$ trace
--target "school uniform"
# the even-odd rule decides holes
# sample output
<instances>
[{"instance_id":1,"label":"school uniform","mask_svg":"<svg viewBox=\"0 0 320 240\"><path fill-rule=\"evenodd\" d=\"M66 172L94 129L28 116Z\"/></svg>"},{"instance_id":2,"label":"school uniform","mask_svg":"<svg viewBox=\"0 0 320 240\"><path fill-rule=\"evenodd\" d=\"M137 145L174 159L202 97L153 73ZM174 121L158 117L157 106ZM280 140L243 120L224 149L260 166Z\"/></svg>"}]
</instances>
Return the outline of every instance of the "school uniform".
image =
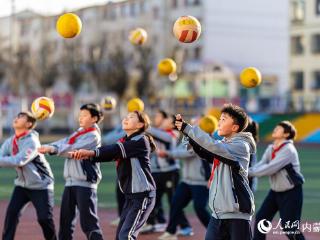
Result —
<instances>
[{"instance_id":1,"label":"school uniform","mask_svg":"<svg viewBox=\"0 0 320 240\"><path fill-rule=\"evenodd\" d=\"M248 174L248 170L250 155L256 152L256 146L251 133L241 132L234 135L231 139L215 140L207 134L202 131L198 126L191 126L184 123L182 131L188 138L195 152L202 158L213 164L209 181L210 188L209 191L209 206L212 211L212 215L206 233L206 240L224 239L239 240L237 239L246 240L252 239L251 233L250 222L254 212L254 199L253 194L249 187Z\"/></svg>"},{"instance_id":2,"label":"school uniform","mask_svg":"<svg viewBox=\"0 0 320 240\"><path fill-rule=\"evenodd\" d=\"M151 170L157 187L157 191L156 202L154 210L151 214L147 222L148 224L155 225L157 219L159 223L164 223L166 222L162 205L162 198L165 193L167 196L170 208L171 208L172 199L178 185L180 178L180 165L179 160L172 157L161 157L154 153L151 156ZM147 130L148 133L153 136L157 146L157 149L168 151L176 147L177 141L178 136L176 132L172 130L166 131L152 127ZM191 227L183 211L181 211L179 218L179 226L182 228Z\"/></svg>"},{"instance_id":3,"label":"school uniform","mask_svg":"<svg viewBox=\"0 0 320 240\"><path fill-rule=\"evenodd\" d=\"M125 203L121 214L116 236L116 240L127 240L136 239L143 225L146 221L154 206L156 193L156 186L151 173L150 162L150 154L151 152L150 143L147 137L142 133L138 132L122 139L117 143L100 147L95 150L95 157L91 158L91 163L116 161L119 188L125 194Z\"/></svg>"},{"instance_id":4,"label":"school uniform","mask_svg":"<svg viewBox=\"0 0 320 240\"><path fill-rule=\"evenodd\" d=\"M265 176L269 176L269 178L271 189L259 210L256 216L256 221L254 233L254 240L266 239L266 235L260 232L257 228L257 223L264 219L265 219L271 222L277 211L279 211L282 224L285 232L297 232L297 234L293 233L286 234L289 239L304 239L304 237L298 228L298 225L294 224L296 221L300 221L303 202L303 196L302 185L304 182L304 178L301 172L299 158L297 151L292 140L287 140L278 147L276 148L273 144L269 145L262 157L261 161L249 170L249 175L257 177ZM289 220L289 224L285 224L288 222Z\"/></svg>"},{"instance_id":5,"label":"school uniform","mask_svg":"<svg viewBox=\"0 0 320 240\"><path fill-rule=\"evenodd\" d=\"M76 210L78 209L80 216L80 225L87 238L91 240L103 239L102 232L98 221L99 219L97 213L97 187L102 177L99 163L93 163L89 161L79 161L74 159L68 158L68 152L79 149L84 149L93 150L101 145L101 140L100 129L95 123L93 126L87 129L80 128L69 137L63 139L49 144L55 150L50 154L66 157L64 165L64 177L66 182L62 198L60 216L59 240L68 240L73 239L73 235L75 227Z\"/></svg>"},{"instance_id":6,"label":"school uniform","mask_svg":"<svg viewBox=\"0 0 320 240\"><path fill-rule=\"evenodd\" d=\"M168 232L171 234L175 234L179 223L179 217L183 209L192 201L194 206L195 211L199 219L205 228L207 227L210 220L210 214L207 208L208 200L209 197L208 180L210 176L210 165L207 161L203 160L194 152L192 148L187 149L187 142L182 142L178 147L167 152L168 156L177 159L183 160L182 169L182 181L178 186L172 200L171 206L169 223L166 230Z\"/></svg>"},{"instance_id":7,"label":"school uniform","mask_svg":"<svg viewBox=\"0 0 320 240\"><path fill-rule=\"evenodd\" d=\"M10 240L14 239L15 234L19 219L24 208L30 201L32 203L36 210L38 222L42 229L45 239L50 240L57 239L55 229L53 218L54 192L54 178L50 167L43 154L39 154L37 148L41 147L38 134L35 130L30 130L18 136L16 135L9 138L2 144L0 151L0 167L14 167L17 173L17 177L15 180L15 187L8 206L6 213L2 238L5 240Z\"/></svg>"}]
</instances>

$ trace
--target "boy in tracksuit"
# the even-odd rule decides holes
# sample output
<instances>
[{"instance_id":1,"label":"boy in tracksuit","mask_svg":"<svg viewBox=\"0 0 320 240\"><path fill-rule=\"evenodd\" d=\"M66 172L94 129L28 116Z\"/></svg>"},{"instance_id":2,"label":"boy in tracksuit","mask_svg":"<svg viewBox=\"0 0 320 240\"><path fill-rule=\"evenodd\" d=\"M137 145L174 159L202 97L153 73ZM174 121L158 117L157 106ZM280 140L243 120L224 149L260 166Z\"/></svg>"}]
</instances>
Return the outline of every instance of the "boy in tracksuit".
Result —
<instances>
[{"instance_id":1,"label":"boy in tracksuit","mask_svg":"<svg viewBox=\"0 0 320 240\"><path fill-rule=\"evenodd\" d=\"M150 164L150 153L155 150L155 145L153 139L149 135L145 134L145 130L149 127L150 122L148 116L142 112L135 111L130 113L123 119L122 124L123 129L127 135L117 143L103 146L92 151L82 149L74 152L70 152L70 156L76 159L86 159L90 158L90 162L107 162L116 161L118 181L119 186L125 197L125 204L120 219L115 240L136 240L143 225L146 221L153 208L155 203L156 187L151 173Z\"/></svg>"},{"instance_id":2,"label":"boy in tracksuit","mask_svg":"<svg viewBox=\"0 0 320 240\"><path fill-rule=\"evenodd\" d=\"M4 223L2 240L13 240L19 220L21 214L25 206L31 201L36 210L38 222L41 227L46 240L57 240L53 218L54 192L53 193L54 183L54 178L50 167L44 156L38 153L37 149L40 145L39 136L37 132L33 130L36 124L36 119L28 112L20 112L13 122L13 127L15 131L15 135L7 139L2 145L0 151L0 167L15 167L17 174L15 181L15 187L8 206Z\"/></svg>"},{"instance_id":3,"label":"boy in tracksuit","mask_svg":"<svg viewBox=\"0 0 320 240\"><path fill-rule=\"evenodd\" d=\"M274 140L273 144L269 145L264 153L260 162L252 168L249 169L249 176L254 176L258 177L265 176L269 176L271 188L256 216L254 235L254 240L261 240L266 239L266 235L258 231L257 224L262 220L266 220L271 222L277 211L279 211L283 230L289 239L295 239L300 240L305 238L299 230L299 225L295 224L297 221L300 222L303 200L302 184L304 183L304 178L300 170L300 164L298 154L293 142L296 135L296 129L289 121L283 121L278 124L273 131L272 136Z\"/></svg>"},{"instance_id":4,"label":"boy in tracksuit","mask_svg":"<svg viewBox=\"0 0 320 240\"><path fill-rule=\"evenodd\" d=\"M206 229L210 220L210 214L207 208L209 194L209 190L207 186L210 175L210 164L206 161L202 160L194 151L193 148L187 149L187 142L183 141L177 148L167 151L159 152L159 155L171 157L177 159L183 160L182 175L183 177L181 183L178 185L173 197L171 205L169 223L164 234L157 239L166 240L172 240L177 239L176 234L177 227L179 223L178 219L183 209L188 205L191 200L193 201L195 211L199 219Z\"/></svg>"},{"instance_id":5,"label":"boy in tracksuit","mask_svg":"<svg viewBox=\"0 0 320 240\"><path fill-rule=\"evenodd\" d=\"M249 187L248 176L248 168L250 155L256 151L256 146L251 134L252 133L242 132L246 127L248 123L248 117L244 110L237 106L230 104L226 104L221 111L222 113L218 125L218 134L224 137L222 141L213 139L205 133L197 126L192 126L186 123L179 114L176 117L176 127L186 135L195 152L202 158L206 159L213 164L211 175L209 181L210 188L209 193L209 205L212 211L212 216L208 225L205 240L211 240L220 239L243 240L252 239L251 232L250 223L254 210L254 199L253 194Z\"/></svg>"},{"instance_id":6,"label":"boy in tracksuit","mask_svg":"<svg viewBox=\"0 0 320 240\"><path fill-rule=\"evenodd\" d=\"M98 221L97 208L97 188L102 176L99 163L95 163L88 161L78 161L69 157L68 152L82 148L89 149L95 149L101 145L101 137L100 130L97 124L103 119L103 115L98 105L90 103L84 105L80 108L79 119L80 128L74 133L71 136L44 146L38 149L40 153L47 153L67 157L65 161L64 168L65 188L62 197L60 219L59 240L68 240L73 239L73 234L75 226L76 210L78 208L80 215L80 224L83 231L86 235L88 240L103 239L102 232Z\"/></svg>"}]
</instances>

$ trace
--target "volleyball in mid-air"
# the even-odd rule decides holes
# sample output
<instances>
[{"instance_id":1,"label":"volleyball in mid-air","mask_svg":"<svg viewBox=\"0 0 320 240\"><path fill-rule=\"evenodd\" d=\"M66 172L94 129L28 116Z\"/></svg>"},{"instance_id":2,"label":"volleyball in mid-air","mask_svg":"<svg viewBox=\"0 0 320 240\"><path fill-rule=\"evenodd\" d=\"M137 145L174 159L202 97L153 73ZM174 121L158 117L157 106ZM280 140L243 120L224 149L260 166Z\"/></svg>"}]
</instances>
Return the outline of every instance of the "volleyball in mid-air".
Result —
<instances>
[{"instance_id":1,"label":"volleyball in mid-air","mask_svg":"<svg viewBox=\"0 0 320 240\"><path fill-rule=\"evenodd\" d=\"M207 116L202 117L199 122L199 127L205 132L211 134L217 129L218 125L218 119L211 115L207 115Z\"/></svg>"},{"instance_id":2,"label":"volleyball in mid-air","mask_svg":"<svg viewBox=\"0 0 320 240\"><path fill-rule=\"evenodd\" d=\"M160 61L158 65L158 71L160 75L164 75L168 76L168 75L176 73L177 66L174 60L170 58L165 58Z\"/></svg>"},{"instance_id":3,"label":"volleyball in mid-air","mask_svg":"<svg viewBox=\"0 0 320 240\"><path fill-rule=\"evenodd\" d=\"M144 102L139 98L132 98L132 99L128 101L127 106L127 108L128 112L139 111L144 111Z\"/></svg>"},{"instance_id":4,"label":"volleyball in mid-air","mask_svg":"<svg viewBox=\"0 0 320 240\"><path fill-rule=\"evenodd\" d=\"M105 96L107 97L102 98L101 103L101 107L106 111L111 111L115 109L116 107L116 103L117 105L116 99L110 96Z\"/></svg>"},{"instance_id":5,"label":"volleyball in mid-air","mask_svg":"<svg viewBox=\"0 0 320 240\"><path fill-rule=\"evenodd\" d=\"M82 24L81 19L75 14L71 13L67 13L62 15L58 18L56 25L56 29L57 31L62 37L67 38L73 38L80 34L82 28Z\"/></svg>"},{"instance_id":6,"label":"volleyball in mid-air","mask_svg":"<svg viewBox=\"0 0 320 240\"><path fill-rule=\"evenodd\" d=\"M178 18L174 24L173 28L173 32L175 36L180 42L187 43L191 43L195 41L200 37L201 31L201 25L200 23L195 17L191 16L182 16Z\"/></svg>"},{"instance_id":7,"label":"volleyball in mid-air","mask_svg":"<svg viewBox=\"0 0 320 240\"><path fill-rule=\"evenodd\" d=\"M261 74L259 70L256 68L252 67L248 67L248 68L243 69L240 75L240 82L244 87L248 88L252 88L256 87L261 84L262 80Z\"/></svg>"},{"instance_id":8,"label":"volleyball in mid-air","mask_svg":"<svg viewBox=\"0 0 320 240\"><path fill-rule=\"evenodd\" d=\"M31 109L32 113L37 120L44 120L53 116L55 108L54 103L54 102L51 98L45 97L40 97L36 99L32 102Z\"/></svg>"},{"instance_id":9,"label":"volleyball in mid-air","mask_svg":"<svg viewBox=\"0 0 320 240\"><path fill-rule=\"evenodd\" d=\"M130 32L129 39L130 42L135 45L141 45L145 43L147 39L147 35L148 37L146 30L145 30L142 28L138 28L134 29L134 30Z\"/></svg>"}]
</instances>

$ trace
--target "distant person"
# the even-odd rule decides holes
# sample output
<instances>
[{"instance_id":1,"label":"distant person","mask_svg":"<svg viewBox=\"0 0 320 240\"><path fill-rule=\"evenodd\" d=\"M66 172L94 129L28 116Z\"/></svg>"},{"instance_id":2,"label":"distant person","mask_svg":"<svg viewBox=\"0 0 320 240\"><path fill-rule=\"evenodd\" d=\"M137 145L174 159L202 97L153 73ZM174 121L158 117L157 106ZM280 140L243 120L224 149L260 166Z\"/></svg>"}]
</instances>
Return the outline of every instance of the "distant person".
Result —
<instances>
[{"instance_id":1,"label":"distant person","mask_svg":"<svg viewBox=\"0 0 320 240\"><path fill-rule=\"evenodd\" d=\"M271 189L265 199L256 215L256 219L254 233L254 240L262 240L266 239L266 235L262 233L258 230L257 225L261 220L266 220L271 222L277 212L279 211L283 230L289 239L294 240L301 240L305 239L303 235L298 228L299 224L295 225L296 221L300 221L303 202L303 196L302 185L304 182L304 178L300 170L300 163L298 154L293 142L297 133L295 127L288 121L281 121L274 129L272 135L273 143L268 146L263 155L261 160L253 167L249 169L249 176L256 177L269 176L271 187Z\"/></svg>"}]
</instances>

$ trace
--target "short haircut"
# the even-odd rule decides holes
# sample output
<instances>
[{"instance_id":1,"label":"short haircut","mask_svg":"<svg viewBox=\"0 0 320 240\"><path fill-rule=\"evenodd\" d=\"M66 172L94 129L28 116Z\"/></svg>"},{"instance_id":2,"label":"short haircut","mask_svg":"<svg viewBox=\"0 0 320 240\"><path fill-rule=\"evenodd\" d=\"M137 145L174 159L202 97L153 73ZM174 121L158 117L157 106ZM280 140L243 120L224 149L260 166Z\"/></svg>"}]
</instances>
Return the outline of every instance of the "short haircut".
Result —
<instances>
[{"instance_id":1,"label":"short haircut","mask_svg":"<svg viewBox=\"0 0 320 240\"><path fill-rule=\"evenodd\" d=\"M236 105L229 103L231 104L225 104L222 109L221 112L221 113L225 113L227 114L233 119L234 123L235 124L239 126L238 132L240 132L244 130L247 127L248 123L248 116L244 110L240 107Z\"/></svg>"},{"instance_id":2,"label":"short haircut","mask_svg":"<svg viewBox=\"0 0 320 240\"><path fill-rule=\"evenodd\" d=\"M161 114L163 118L167 118L168 116L167 112L162 109L159 109L158 112L159 113Z\"/></svg>"},{"instance_id":3,"label":"short haircut","mask_svg":"<svg viewBox=\"0 0 320 240\"><path fill-rule=\"evenodd\" d=\"M297 134L297 131L295 127L291 122L287 121L283 121L279 123L278 122L277 126L281 126L284 130L284 133L289 133L289 136L285 139L290 140L294 140Z\"/></svg>"},{"instance_id":4,"label":"short haircut","mask_svg":"<svg viewBox=\"0 0 320 240\"><path fill-rule=\"evenodd\" d=\"M23 116L25 116L27 120L27 122L31 123L31 127L30 125L29 129L34 129L36 126L36 119L32 113L28 111L23 111L19 113L18 112L18 117Z\"/></svg>"},{"instance_id":5,"label":"short haircut","mask_svg":"<svg viewBox=\"0 0 320 240\"><path fill-rule=\"evenodd\" d=\"M96 123L98 123L102 121L103 119L103 113L99 105L94 103L87 103L89 104L85 104L80 107L80 110L85 110L89 111L91 116L93 117L97 117L97 119Z\"/></svg>"}]
</instances>

